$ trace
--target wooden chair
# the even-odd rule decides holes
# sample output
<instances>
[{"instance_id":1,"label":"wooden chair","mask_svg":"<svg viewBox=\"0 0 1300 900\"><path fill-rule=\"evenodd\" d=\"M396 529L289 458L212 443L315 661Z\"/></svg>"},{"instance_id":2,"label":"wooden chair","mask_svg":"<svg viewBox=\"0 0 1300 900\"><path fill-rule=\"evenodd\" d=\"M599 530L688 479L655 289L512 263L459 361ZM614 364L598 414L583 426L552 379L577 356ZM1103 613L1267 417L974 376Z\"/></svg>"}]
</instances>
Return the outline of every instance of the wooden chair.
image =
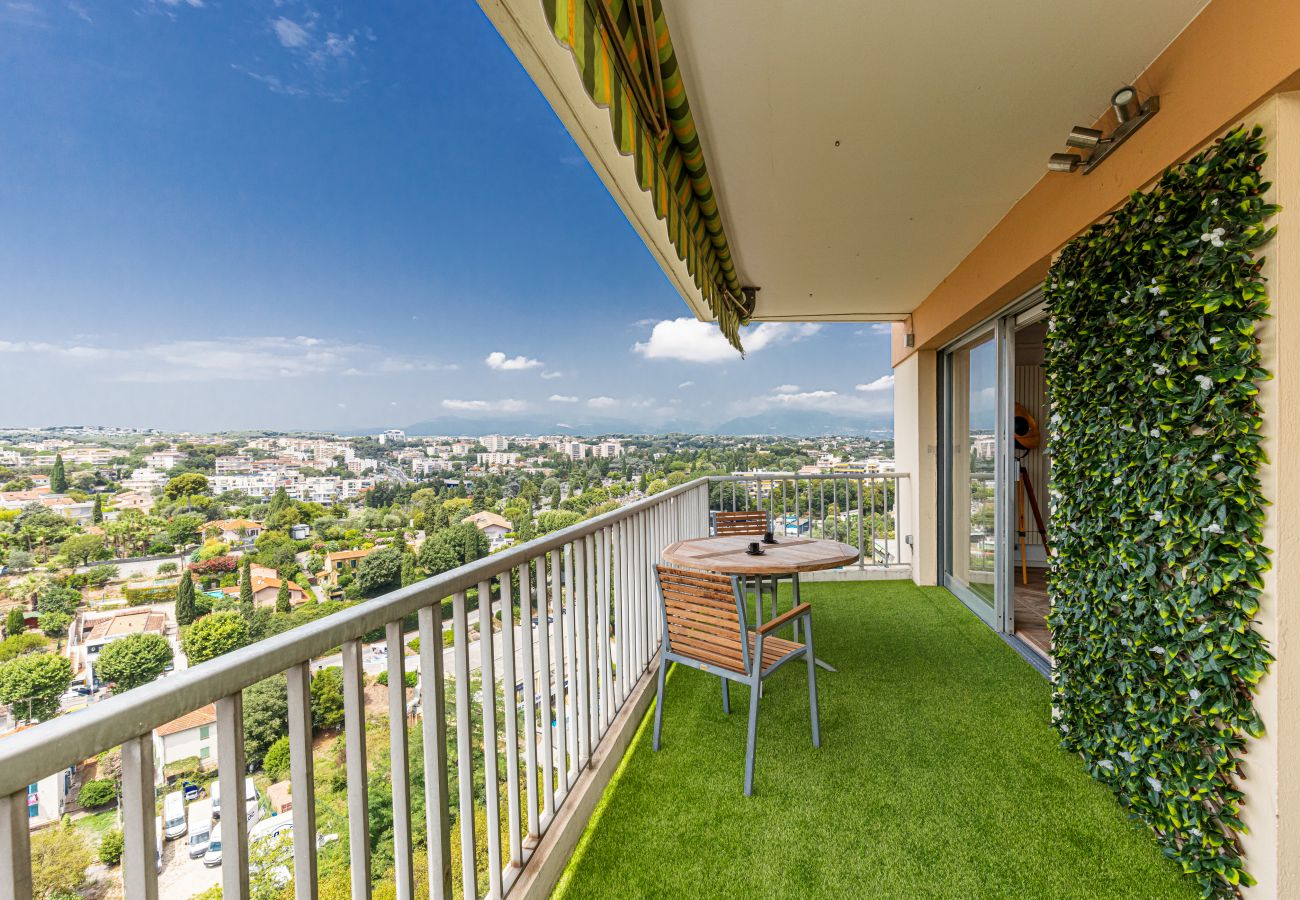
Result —
<instances>
[{"instance_id":1,"label":"wooden chair","mask_svg":"<svg viewBox=\"0 0 1300 900\"><path fill-rule=\"evenodd\" d=\"M744 626L745 609L742 590L734 578L660 565L656 567L663 614L663 625L653 743L656 752L660 746L667 666L672 661L722 677L723 711L730 714L729 681L750 685L750 703L744 784L745 796L752 795L758 710L762 681L788 662L803 658L807 665L813 747L820 747L820 735L811 609L805 602L751 631ZM775 636L773 631L796 620L803 621L806 643L800 643Z\"/></svg>"},{"instance_id":2,"label":"wooden chair","mask_svg":"<svg viewBox=\"0 0 1300 900\"><path fill-rule=\"evenodd\" d=\"M714 536L728 535L755 536L760 538L772 528L770 513L763 511L723 511L719 510L710 512L711 532ZM775 618L777 614L777 593L779 581L783 579L790 579L792 586L792 592L797 604L798 590L798 574L755 577L753 591L756 602L761 603L766 592L770 598L770 617ZM793 628L795 641L799 638L798 621ZM746 586L750 579L742 579L742 585Z\"/></svg>"}]
</instances>

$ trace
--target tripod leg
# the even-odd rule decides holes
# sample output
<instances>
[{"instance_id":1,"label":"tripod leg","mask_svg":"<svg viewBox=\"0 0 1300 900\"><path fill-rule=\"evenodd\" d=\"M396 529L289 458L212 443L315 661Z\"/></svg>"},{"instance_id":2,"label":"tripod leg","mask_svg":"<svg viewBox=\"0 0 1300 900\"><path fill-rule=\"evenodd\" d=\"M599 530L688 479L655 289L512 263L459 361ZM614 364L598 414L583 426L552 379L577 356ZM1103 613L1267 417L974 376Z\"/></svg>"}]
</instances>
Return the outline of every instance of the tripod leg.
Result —
<instances>
[{"instance_id":1,"label":"tripod leg","mask_svg":"<svg viewBox=\"0 0 1300 900\"><path fill-rule=\"evenodd\" d=\"M1045 549L1047 549L1048 541L1046 529L1039 505L1028 472L1022 467L1021 472L1028 495L1030 506L1041 538ZM1023 527L1023 517L1022 519L1022 529Z\"/></svg>"},{"instance_id":2,"label":"tripod leg","mask_svg":"<svg viewBox=\"0 0 1300 900\"><path fill-rule=\"evenodd\" d=\"M1025 520L1024 497L1025 491L1024 484L1025 470L1021 466L1020 473L1021 477L1017 481L1017 502L1018 524L1017 532L1021 555L1022 583L1028 585L1027 566L1026 525Z\"/></svg>"}]
</instances>

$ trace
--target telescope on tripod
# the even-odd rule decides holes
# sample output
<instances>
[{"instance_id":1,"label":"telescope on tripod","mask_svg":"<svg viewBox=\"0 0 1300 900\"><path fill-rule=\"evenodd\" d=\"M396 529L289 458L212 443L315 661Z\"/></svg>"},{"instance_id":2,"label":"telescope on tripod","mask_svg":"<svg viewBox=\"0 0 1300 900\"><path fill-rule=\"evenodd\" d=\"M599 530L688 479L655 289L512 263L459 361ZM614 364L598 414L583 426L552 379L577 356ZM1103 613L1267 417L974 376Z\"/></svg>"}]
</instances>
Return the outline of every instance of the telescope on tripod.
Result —
<instances>
[{"instance_id":1,"label":"telescope on tripod","mask_svg":"<svg viewBox=\"0 0 1300 900\"><path fill-rule=\"evenodd\" d=\"M1041 436L1037 422L1025 407L1017 402L1014 408L1014 422L1013 431L1016 458L1019 470L1017 482L1017 509L1018 519L1017 532L1021 554L1022 582L1028 585L1025 503L1027 497L1045 552L1048 546L1046 528L1025 460L1031 451L1041 444Z\"/></svg>"}]
</instances>

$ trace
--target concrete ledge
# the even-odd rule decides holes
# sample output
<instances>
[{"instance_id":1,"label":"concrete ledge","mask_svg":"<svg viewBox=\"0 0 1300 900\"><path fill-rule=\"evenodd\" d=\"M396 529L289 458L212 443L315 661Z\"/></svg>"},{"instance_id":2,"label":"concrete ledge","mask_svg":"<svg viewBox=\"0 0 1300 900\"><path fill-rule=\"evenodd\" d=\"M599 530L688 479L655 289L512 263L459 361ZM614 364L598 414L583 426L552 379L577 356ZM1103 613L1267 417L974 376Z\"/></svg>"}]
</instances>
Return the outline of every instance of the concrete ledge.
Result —
<instances>
[{"instance_id":1,"label":"concrete ledge","mask_svg":"<svg viewBox=\"0 0 1300 900\"><path fill-rule=\"evenodd\" d=\"M657 663L645 672L632 689L622 709L593 753L590 761L563 802L542 839L513 883L505 892L506 897L545 900L553 891L585 830L598 803L622 761L655 695L655 684L659 669Z\"/></svg>"}]
</instances>

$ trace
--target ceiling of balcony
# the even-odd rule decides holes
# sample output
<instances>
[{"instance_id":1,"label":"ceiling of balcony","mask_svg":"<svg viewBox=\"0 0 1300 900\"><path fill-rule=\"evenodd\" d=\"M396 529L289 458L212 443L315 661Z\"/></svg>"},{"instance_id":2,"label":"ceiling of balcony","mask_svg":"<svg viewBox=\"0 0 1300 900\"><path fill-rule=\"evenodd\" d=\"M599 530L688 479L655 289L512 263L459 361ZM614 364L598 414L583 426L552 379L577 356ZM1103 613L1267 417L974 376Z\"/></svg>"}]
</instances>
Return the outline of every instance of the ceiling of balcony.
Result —
<instances>
[{"instance_id":1,"label":"ceiling of balcony","mask_svg":"<svg viewBox=\"0 0 1300 900\"><path fill-rule=\"evenodd\" d=\"M1206 0L1094 0L1088 4L1023 0L791 3L786 0L662 0L738 270L744 282L759 286L757 316L808 319L910 313L1045 172L1045 163L1073 124L1090 124L1105 111L1113 90L1136 77L1202 9Z\"/></svg>"}]
</instances>

